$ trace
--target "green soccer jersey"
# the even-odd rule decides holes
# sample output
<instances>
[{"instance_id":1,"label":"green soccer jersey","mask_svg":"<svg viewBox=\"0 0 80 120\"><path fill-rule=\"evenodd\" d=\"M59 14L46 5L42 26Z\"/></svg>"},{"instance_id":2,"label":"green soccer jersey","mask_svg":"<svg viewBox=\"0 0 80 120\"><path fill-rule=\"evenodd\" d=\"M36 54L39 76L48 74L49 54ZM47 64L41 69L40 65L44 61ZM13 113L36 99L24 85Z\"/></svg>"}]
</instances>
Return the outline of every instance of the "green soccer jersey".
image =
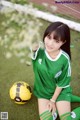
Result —
<instances>
[{"instance_id":1,"label":"green soccer jersey","mask_svg":"<svg viewBox=\"0 0 80 120\"><path fill-rule=\"evenodd\" d=\"M53 96L56 86L60 87L64 89L69 88L70 85L71 73L70 60L68 54L66 53L62 50L60 50L60 52L56 58L57 59L52 59L47 52L47 51L40 48L35 52L35 53L32 59L34 73L35 77L34 88L34 92L35 96L37 96L39 98L44 98L49 99Z\"/></svg>"}]
</instances>

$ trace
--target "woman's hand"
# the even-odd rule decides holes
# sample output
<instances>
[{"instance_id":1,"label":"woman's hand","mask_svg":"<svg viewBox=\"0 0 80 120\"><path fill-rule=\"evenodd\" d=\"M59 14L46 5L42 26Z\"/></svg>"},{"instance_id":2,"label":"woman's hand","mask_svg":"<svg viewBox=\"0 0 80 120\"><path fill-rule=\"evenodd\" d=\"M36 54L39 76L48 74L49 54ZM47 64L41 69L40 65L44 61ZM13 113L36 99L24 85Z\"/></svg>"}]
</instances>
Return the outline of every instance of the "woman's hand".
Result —
<instances>
[{"instance_id":1,"label":"woman's hand","mask_svg":"<svg viewBox=\"0 0 80 120\"><path fill-rule=\"evenodd\" d=\"M56 111L56 104L51 101L50 100L47 106L49 111L53 112L52 113L53 115Z\"/></svg>"},{"instance_id":2,"label":"woman's hand","mask_svg":"<svg viewBox=\"0 0 80 120\"><path fill-rule=\"evenodd\" d=\"M33 52L37 51L38 47L39 49L39 43L35 42L34 44L33 42L32 49Z\"/></svg>"}]
</instances>

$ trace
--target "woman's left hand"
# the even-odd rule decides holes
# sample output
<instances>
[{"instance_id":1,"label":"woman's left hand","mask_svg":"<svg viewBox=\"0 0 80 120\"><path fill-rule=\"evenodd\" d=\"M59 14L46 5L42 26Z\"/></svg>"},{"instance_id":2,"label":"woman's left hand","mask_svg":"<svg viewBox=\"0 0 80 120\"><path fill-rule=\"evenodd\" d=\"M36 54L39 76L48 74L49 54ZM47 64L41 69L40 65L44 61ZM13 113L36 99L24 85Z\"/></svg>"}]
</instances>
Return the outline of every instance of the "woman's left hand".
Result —
<instances>
[{"instance_id":1,"label":"woman's left hand","mask_svg":"<svg viewBox=\"0 0 80 120\"><path fill-rule=\"evenodd\" d=\"M47 104L48 110L52 112L52 114L56 112L56 104L50 101L49 100L48 106Z\"/></svg>"}]
</instances>

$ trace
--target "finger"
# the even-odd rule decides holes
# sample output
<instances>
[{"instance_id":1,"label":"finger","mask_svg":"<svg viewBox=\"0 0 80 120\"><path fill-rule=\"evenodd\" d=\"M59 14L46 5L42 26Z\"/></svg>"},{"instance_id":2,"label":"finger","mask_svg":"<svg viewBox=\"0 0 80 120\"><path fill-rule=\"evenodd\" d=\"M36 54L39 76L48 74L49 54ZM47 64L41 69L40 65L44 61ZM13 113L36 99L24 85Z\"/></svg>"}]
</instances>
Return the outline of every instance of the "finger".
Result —
<instances>
[{"instance_id":1,"label":"finger","mask_svg":"<svg viewBox=\"0 0 80 120\"><path fill-rule=\"evenodd\" d=\"M52 108L51 110L51 106L49 109L49 112L51 112Z\"/></svg>"},{"instance_id":2,"label":"finger","mask_svg":"<svg viewBox=\"0 0 80 120\"><path fill-rule=\"evenodd\" d=\"M53 111L52 110L52 106L49 106L49 112Z\"/></svg>"},{"instance_id":3,"label":"finger","mask_svg":"<svg viewBox=\"0 0 80 120\"><path fill-rule=\"evenodd\" d=\"M48 103L47 108L49 111L50 113L50 103L49 105Z\"/></svg>"},{"instance_id":4,"label":"finger","mask_svg":"<svg viewBox=\"0 0 80 120\"><path fill-rule=\"evenodd\" d=\"M54 110L52 110L52 116L54 114Z\"/></svg>"},{"instance_id":5,"label":"finger","mask_svg":"<svg viewBox=\"0 0 80 120\"><path fill-rule=\"evenodd\" d=\"M52 111L52 115L53 114L56 112L56 108L55 107Z\"/></svg>"},{"instance_id":6,"label":"finger","mask_svg":"<svg viewBox=\"0 0 80 120\"><path fill-rule=\"evenodd\" d=\"M47 108L50 112L50 105L48 103Z\"/></svg>"}]
</instances>

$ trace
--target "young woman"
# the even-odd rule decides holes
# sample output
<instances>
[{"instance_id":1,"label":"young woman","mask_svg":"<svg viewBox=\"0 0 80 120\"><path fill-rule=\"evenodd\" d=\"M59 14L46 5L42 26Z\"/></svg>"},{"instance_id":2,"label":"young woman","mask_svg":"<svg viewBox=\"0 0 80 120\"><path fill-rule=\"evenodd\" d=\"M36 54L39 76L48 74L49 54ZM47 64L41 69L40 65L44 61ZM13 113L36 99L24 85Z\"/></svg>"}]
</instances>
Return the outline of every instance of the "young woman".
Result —
<instances>
[{"instance_id":1,"label":"young woman","mask_svg":"<svg viewBox=\"0 0 80 120\"><path fill-rule=\"evenodd\" d=\"M71 77L71 70L70 61L71 57L70 48L70 31L69 27L65 24L60 22L54 22L48 26L44 33L43 40L44 45L44 49L40 49L42 48L36 46L36 47L32 49L33 53L33 68L35 76L34 89L34 93L35 95L38 99L38 104L39 110L40 120L54 120L52 113L55 113L56 111L57 110L61 120L80 120L80 114L79 116L80 107L74 110L74 111L71 116L71 101L75 102L73 101L75 101L74 97L75 98L77 99L75 100L80 102L80 98L72 95L72 90L70 85Z\"/></svg>"}]
</instances>

